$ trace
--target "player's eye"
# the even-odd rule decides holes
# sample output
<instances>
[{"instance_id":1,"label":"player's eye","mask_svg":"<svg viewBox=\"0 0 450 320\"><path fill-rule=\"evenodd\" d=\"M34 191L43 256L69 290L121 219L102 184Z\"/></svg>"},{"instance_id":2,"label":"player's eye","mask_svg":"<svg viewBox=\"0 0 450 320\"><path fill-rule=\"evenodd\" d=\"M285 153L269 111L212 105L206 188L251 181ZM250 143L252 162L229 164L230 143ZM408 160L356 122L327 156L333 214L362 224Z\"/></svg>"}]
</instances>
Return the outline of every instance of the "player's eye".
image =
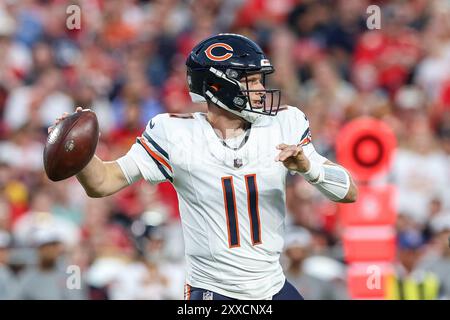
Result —
<instances>
[{"instance_id":1,"label":"player's eye","mask_svg":"<svg viewBox=\"0 0 450 320\"><path fill-rule=\"evenodd\" d=\"M251 79L249 79L249 83L254 84L252 85L256 85L260 83L261 83L261 79L259 77L255 77Z\"/></svg>"},{"instance_id":2,"label":"player's eye","mask_svg":"<svg viewBox=\"0 0 450 320\"><path fill-rule=\"evenodd\" d=\"M255 86L261 84L262 84L261 79L262 81L261 76L253 76L249 77L245 77L240 80L240 82L244 84L247 83L249 85Z\"/></svg>"}]
</instances>

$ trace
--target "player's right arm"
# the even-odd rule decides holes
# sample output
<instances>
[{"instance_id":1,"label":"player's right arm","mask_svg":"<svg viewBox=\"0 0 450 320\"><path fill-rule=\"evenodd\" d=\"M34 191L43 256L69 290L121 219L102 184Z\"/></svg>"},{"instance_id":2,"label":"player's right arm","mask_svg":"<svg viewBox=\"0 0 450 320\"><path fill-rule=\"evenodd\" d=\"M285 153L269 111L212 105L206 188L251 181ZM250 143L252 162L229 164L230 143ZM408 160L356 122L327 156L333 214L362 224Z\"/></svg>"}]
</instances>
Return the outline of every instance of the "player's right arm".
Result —
<instances>
[{"instance_id":1,"label":"player's right arm","mask_svg":"<svg viewBox=\"0 0 450 320\"><path fill-rule=\"evenodd\" d=\"M88 196L97 198L107 196L115 193L138 180L144 178L148 181L153 184L173 179L173 174L168 152L168 144L164 130L163 119L164 115L159 115L151 120L143 134L137 138L136 142L131 148L126 155L114 161L103 161L96 154L85 168L76 175L78 180L85 190ZM65 114L56 120L56 124L68 115ZM77 108L77 112L81 112L82 108ZM158 126L154 125L158 122Z\"/></svg>"},{"instance_id":2,"label":"player's right arm","mask_svg":"<svg viewBox=\"0 0 450 320\"><path fill-rule=\"evenodd\" d=\"M115 193L129 185L128 181L117 161L102 161L96 154L85 168L76 175L78 180L85 190L87 195L94 198L104 197Z\"/></svg>"}]
</instances>

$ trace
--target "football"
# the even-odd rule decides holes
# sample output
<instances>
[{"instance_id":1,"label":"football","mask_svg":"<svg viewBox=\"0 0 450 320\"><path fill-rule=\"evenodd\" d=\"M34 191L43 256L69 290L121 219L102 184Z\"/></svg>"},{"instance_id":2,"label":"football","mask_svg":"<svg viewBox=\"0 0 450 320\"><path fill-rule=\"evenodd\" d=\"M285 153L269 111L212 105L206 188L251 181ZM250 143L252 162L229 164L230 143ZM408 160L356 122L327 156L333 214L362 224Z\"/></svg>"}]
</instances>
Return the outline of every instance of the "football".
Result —
<instances>
[{"instance_id":1,"label":"football","mask_svg":"<svg viewBox=\"0 0 450 320\"><path fill-rule=\"evenodd\" d=\"M97 118L95 113L85 108L83 111L74 113L61 121L56 125L48 136L44 149L43 160L46 174L51 181L58 181L66 179L78 173L87 165L94 155L98 141L99 135L99 127Z\"/></svg>"}]
</instances>

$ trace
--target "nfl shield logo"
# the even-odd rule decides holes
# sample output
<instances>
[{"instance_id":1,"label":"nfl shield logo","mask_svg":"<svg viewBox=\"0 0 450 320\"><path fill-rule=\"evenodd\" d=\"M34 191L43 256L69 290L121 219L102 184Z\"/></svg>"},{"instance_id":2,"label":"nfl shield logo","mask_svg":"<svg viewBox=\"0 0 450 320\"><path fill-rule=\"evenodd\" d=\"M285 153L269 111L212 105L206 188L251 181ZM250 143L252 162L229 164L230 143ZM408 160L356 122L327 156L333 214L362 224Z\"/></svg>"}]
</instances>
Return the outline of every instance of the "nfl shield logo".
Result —
<instances>
[{"instance_id":1,"label":"nfl shield logo","mask_svg":"<svg viewBox=\"0 0 450 320\"><path fill-rule=\"evenodd\" d=\"M234 160L234 166L235 168L239 168L243 165L242 160L243 159L237 158L235 159Z\"/></svg>"},{"instance_id":2,"label":"nfl shield logo","mask_svg":"<svg viewBox=\"0 0 450 320\"><path fill-rule=\"evenodd\" d=\"M203 292L203 300L213 300L213 292L207 291L205 292Z\"/></svg>"}]
</instances>

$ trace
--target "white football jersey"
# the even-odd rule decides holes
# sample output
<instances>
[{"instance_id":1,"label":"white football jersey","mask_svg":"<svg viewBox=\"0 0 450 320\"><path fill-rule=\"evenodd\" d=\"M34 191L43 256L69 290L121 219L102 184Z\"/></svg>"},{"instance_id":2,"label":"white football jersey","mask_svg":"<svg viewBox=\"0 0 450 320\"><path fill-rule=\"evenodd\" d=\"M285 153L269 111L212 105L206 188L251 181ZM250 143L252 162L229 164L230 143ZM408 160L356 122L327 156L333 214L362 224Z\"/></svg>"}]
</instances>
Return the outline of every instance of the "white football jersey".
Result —
<instances>
[{"instance_id":1,"label":"white football jersey","mask_svg":"<svg viewBox=\"0 0 450 320\"><path fill-rule=\"evenodd\" d=\"M283 287L285 279L279 260L283 247L285 208L285 182L287 170L281 162L276 162L275 157L281 152L275 148L280 143L301 144L306 155L321 163L327 160L316 153L311 142L308 119L297 107L283 107L275 117L263 116L239 139L247 141L236 150L224 145L206 118L206 113L197 113L184 115L164 114L157 115L149 122L143 135L139 137L126 156L117 160L130 184L141 177L153 184L164 181L171 181L177 192L184 236L187 267L186 283L193 287L198 287L237 299L269 299ZM136 170L130 169L129 161L134 162Z\"/></svg>"}]
</instances>

